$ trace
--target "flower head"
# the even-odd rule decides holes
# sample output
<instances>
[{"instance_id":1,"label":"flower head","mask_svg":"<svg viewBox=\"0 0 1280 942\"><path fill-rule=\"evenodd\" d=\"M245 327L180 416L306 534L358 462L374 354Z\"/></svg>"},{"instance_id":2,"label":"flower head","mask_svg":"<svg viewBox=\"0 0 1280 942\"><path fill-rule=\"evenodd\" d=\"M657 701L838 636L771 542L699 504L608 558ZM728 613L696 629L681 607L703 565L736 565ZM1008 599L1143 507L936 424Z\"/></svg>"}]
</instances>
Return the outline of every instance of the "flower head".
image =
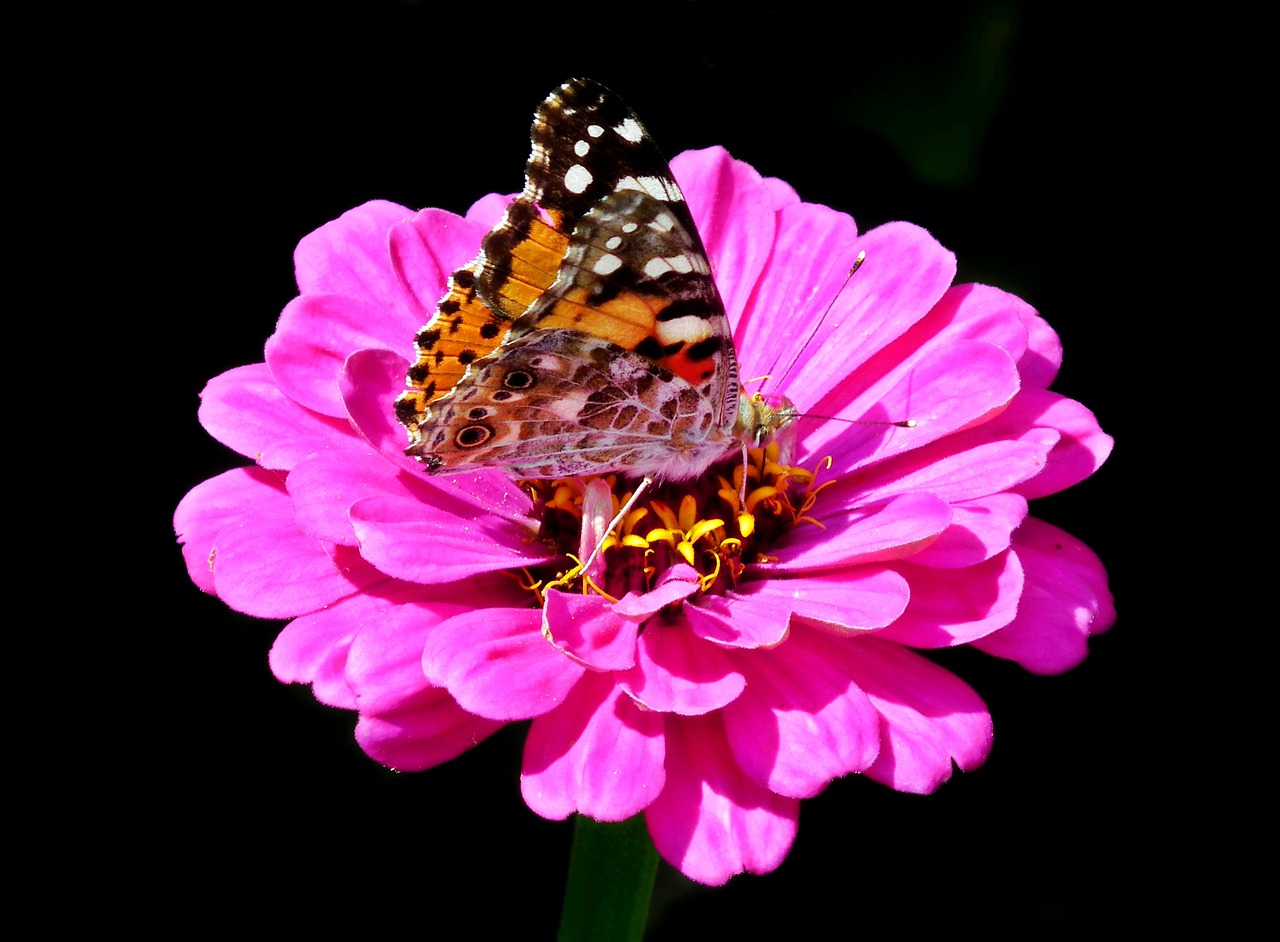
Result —
<instances>
[{"instance_id":1,"label":"flower head","mask_svg":"<svg viewBox=\"0 0 1280 942\"><path fill-rule=\"evenodd\" d=\"M371 758L398 769L422 770L459 755L510 721L530 720L520 788L537 814L615 821L643 812L659 853L690 877L709 884L778 867L795 837L799 804L837 777L858 772L901 791L926 792L983 761L991 745L991 717L976 692L920 652L967 644L1041 674L1067 670L1085 657L1087 639L1115 621L1104 570L1087 546L1028 514L1028 499L1059 491L1092 474L1112 448L1087 408L1048 391L1062 353L1054 332L1024 301L991 287L953 284L955 259L924 230L899 222L859 234L851 217L811 203L717 148L683 154L672 163L711 259L732 324L742 375L794 403L799 416L777 444L730 457L696 480L655 486L627 505L637 482L620 477L515 482L496 470L433 478L405 452L406 436L394 413L416 330L428 320L451 272L468 262L506 204L500 196L482 198L465 217L374 201L305 237L295 254L299 296L285 308L262 363L234 369L209 382L199 415L208 432L254 462L197 485L178 507L175 523L193 581L242 613L289 620L270 653L279 680L309 683L320 701L357 712L356 739ZM867 260L846 285L846 275L860 251Z\"/></svg>"}]
</instances>

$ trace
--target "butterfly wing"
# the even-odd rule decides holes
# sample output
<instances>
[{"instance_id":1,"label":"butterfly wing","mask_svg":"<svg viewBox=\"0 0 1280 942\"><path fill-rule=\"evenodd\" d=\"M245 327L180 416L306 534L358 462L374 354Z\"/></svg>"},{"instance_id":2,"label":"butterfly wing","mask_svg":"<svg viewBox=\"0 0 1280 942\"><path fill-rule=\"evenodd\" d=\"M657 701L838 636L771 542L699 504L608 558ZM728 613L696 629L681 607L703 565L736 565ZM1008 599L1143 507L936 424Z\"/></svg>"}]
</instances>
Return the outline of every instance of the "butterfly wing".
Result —
<instances>
[{"instance_id":1,"label":"butterfly wing","mask_svg":"<svg viewBox=\"0 0 1280 942\"><path fill-rule=\"evenodd\" d=\"M641 123L616 95L592 81L572 80L550 95L535 115L525 189L485 240L477 260L456 274L436 316L418 335L418 358L396 410L413 440L408 450L435 471L460 471L470 467L525 468L531 456L552 475L617 470L645 473L636 464L635 448L655 456L642 464L653 466L666 447L705 467L725 446L715 440L728 432L738 414L739 386L730 328L692 218L668 166ZM603 435L584 411L592 394L607 387L637 407L609 425L617 447L598 447L596 463L584 469L582 453L556 461L551 454L580 446L584 429ZM643 375L646 389L658 388L677 403L667 421L685 416L677 430L645 417L641 389L626 386ZM571 380L575 348L585 358L624 360L625 383L603 373ZM506 386L513 372L559 394L559 408L539 399L536 409L527 391ZM529 361L517 342L543 332L565 334L540 354L562 358ZM470 414L483 407L483 421Z\"/></svg>"}]
</instances>

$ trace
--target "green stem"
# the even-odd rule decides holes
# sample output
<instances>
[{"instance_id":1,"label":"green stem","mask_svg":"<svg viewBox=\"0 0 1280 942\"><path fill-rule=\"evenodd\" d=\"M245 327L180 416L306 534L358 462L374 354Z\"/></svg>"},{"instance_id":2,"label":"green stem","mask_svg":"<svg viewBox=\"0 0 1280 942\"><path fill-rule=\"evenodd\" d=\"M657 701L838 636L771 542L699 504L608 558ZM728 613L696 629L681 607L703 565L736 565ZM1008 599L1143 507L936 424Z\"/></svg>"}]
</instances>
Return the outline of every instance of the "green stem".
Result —
<instances>
[{"instance_id":1,"label":"green stem","mask_svg":"<svg viewBox=\"0 0 1280 942\"><path fill-rule=\"evenodd\" d=\"M644 816L640 814L622 823L605 824L577 815L558 942L640 942L643 937L658 860L658 856L647 831Z\"/></svg>"}]
</instances>

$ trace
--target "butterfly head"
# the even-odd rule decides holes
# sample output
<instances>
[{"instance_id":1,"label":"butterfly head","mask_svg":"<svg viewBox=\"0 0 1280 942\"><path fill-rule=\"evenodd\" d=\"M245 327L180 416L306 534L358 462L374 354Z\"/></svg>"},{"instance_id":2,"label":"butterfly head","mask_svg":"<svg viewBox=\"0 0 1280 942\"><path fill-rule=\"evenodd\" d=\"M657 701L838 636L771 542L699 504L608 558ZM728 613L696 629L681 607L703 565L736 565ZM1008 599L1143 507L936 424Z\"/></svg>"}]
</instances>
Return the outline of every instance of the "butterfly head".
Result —
<instances>
[{"instance_id":1,"label":"butterfly head","mask_svg":"<svg viewBox=\"0 0 1280 942\"><path fill-rule=\"evenodd\" d=\"M739 400L739 413L734 429L734 437L752 448L762 448L770 442L779 431L792 424L797 416L796 406L784 397L778 397L775 405L769 402L759 392L750 395L742 394Z\"/></svg>"}]
</instances>

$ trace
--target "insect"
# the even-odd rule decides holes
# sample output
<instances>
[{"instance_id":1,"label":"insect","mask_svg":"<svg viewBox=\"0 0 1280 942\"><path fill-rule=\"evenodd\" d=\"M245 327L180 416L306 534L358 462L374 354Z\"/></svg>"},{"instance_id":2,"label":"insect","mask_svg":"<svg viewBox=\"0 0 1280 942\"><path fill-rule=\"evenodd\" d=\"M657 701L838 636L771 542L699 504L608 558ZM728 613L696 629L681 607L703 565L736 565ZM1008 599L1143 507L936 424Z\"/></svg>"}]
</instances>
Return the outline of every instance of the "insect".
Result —
<instances>
[{"instance_id":1,"label":"insect","mask_svg":"<svg viewBox=\"0 0 1280 942\"><path fill-rule=\"evenodd\" d=\"M736 450L762 446L796 416L789 402L774 407L741 387L730 323L690 212L663 156L633 112L610 90L590 80L574 79L551 93L535 113L524 189L484 240L477 258L454 273L434 317L415 337L417 356L395 410L412 441L405 451L438 475L498 467L523 478L549 478L616 472L648 481L693 479Z\"/></svg>"}]
</instances>

